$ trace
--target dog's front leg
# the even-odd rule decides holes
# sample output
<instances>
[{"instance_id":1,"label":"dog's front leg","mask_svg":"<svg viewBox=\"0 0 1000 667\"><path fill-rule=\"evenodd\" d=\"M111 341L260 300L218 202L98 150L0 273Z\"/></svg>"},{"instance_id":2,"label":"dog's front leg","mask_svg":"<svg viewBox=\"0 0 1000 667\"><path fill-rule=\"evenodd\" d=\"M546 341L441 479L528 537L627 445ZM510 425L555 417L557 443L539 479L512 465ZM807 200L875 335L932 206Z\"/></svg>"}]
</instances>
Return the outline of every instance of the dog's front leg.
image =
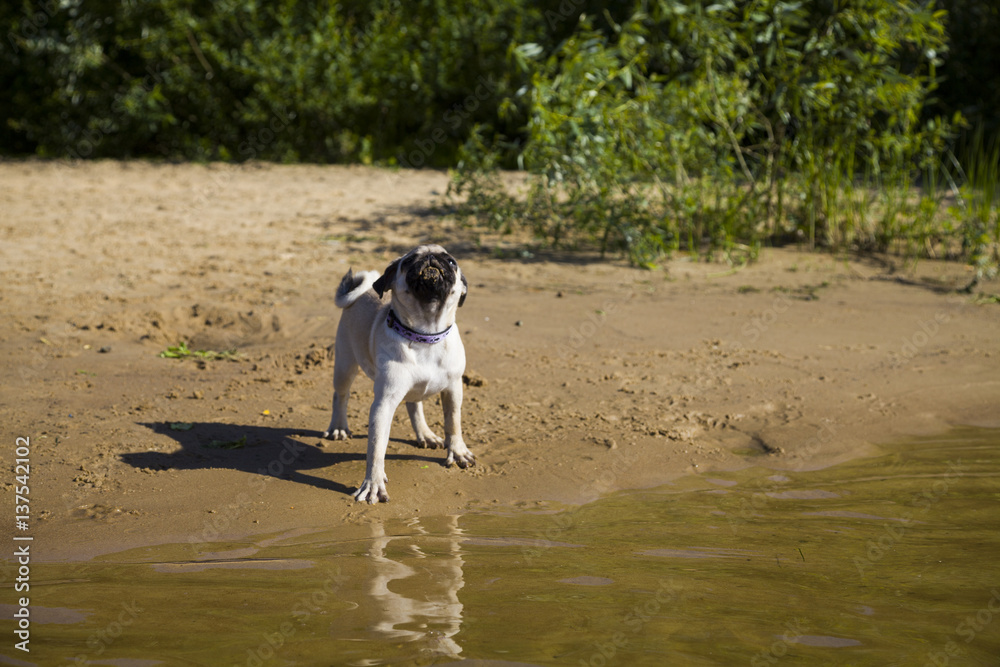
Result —
<instances>
[{"instance_id":1,"label":"dog's front leg","mask_svg":"<svg viewBox=\"0 0 1000 667\"><path fill-rule=\"evenodd\" d=\"M461 408L463 397L463 390L462 379L458 377L457 381L453 381L449 387L443 391L441 395L445 421L445 446L448 452L446 460L446 467L456 463L463 468L475 465L475 457L465 444L461 429Z\"/></svg>"},{"instance_id":2,"label":"dog's front leg","mask_svg":"<svg viewBox=\"0 0 1000 667\"><path fill-rule=\"evenodd\" d=\"M375 399L370 410L366 467L366 476L361 486L354 494L356 500L373 504L380 502L388 502L389 498L386 487L387 480L384 463L393 415L403 397L389 392L383 387L375 386Z\"/></svg>"}]
</instances>

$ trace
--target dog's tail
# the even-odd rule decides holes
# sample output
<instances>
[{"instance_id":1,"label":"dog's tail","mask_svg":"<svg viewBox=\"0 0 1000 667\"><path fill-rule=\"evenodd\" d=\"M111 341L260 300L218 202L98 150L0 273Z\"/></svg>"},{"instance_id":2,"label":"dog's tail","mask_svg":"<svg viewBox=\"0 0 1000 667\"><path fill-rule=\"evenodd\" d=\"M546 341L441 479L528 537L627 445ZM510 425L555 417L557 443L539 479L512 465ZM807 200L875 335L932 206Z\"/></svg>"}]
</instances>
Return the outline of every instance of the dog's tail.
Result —
<instances>
[{"instance_id":1,"label":"dog's tail","mask_svg":"<svg viewBox=\"0 0 1000 667\"><path fill-rule=\"evenodd\" d=\"M359 298L368 291L379 277L379 273L375 271L365 271L355 274L350 269L345 275L337 289L335 299L335 305L339 308L346 308L351 305Z\"/></svg>"}]
</instances>

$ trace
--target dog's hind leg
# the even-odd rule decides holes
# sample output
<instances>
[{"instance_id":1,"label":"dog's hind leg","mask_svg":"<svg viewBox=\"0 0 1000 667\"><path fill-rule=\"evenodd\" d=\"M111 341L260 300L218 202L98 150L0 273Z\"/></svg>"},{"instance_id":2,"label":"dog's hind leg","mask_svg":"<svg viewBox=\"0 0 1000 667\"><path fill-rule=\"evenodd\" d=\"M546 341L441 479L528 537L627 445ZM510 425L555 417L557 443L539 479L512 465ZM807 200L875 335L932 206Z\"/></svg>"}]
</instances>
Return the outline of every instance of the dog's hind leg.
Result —
<instances>
[{"instance_id":1,"label":"dog's hind leg","mask_svg":"<svg viewBox=\"0 0 1000 667\"><path fill-rule=\"evenodd\" d=\"M407 402L406 407L417 441L418 445L423 448L428 448L435 449L441 447L444 443L444 439L434 433L430 428L425 419L422 402Z\"/></svg>"},{"instance_id":2,"label":"dog's hind leg","mask_svg":"<svg viewBox=\"0 0 1000 667\"><path fill-rule=\"evenodd\" d=\"M349 438L351 433L348 427L347 416L347 409L351 386L359 370L359 366L352 359L348 359L347 355L339 355L335 358L333 384L334 390L332 406L332 416L330 424L323 437L334 440L345 440Z\"/></svg>"}]
</instances>

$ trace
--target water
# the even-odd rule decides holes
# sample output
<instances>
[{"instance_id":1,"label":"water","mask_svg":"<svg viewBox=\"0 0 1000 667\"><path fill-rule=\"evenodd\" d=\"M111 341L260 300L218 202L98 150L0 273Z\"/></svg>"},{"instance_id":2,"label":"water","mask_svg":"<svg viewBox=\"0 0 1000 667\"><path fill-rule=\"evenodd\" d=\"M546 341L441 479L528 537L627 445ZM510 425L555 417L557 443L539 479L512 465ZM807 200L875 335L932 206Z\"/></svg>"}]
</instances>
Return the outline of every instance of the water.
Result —
<instances>
[{"instance_id":1,"label":"water","mask_svg":"<svg viewBox=\"0 0 1000 667\"><path fill-rule=\"evenodd\" d=\"M448 664L465 660L484 665L708 665L713 664L1000 665L1000 432L962 429L942 438L920 439L884 448L883 455L818 471L775 471L759 467L687 478L657 490L620 493L582 507L558 512L546 506L504 514L483 512L321 531L299 531L222 544L170 545L124 552L83 563L33 565L31 654L14 651L11 620L0 621L7 642L0 650L0 663L15 659L22 664L107 664L121 667L153 665Z\"/></svg>"}]
</instances>

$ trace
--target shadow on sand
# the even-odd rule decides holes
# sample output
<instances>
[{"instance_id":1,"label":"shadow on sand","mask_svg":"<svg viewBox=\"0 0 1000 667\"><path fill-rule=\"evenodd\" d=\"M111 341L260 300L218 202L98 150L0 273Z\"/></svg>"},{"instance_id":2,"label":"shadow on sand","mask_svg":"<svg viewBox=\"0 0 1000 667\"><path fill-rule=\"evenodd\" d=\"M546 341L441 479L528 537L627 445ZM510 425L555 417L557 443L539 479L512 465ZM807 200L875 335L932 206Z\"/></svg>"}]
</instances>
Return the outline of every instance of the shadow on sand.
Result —
<instances>
[{"instance_id":1,"label":"shadow on sand","mask_svg":"<svg viewBox=\"0 0 1000 667\"><path fill-rule=\"evenodd\" d=\"M315 431L211 422L197 422L189 424L155 422L139 424L157 433L169 436L183 447L180 451L168 453L152 451L126 453L121 456L121 461L140 469L168 470L190 470L220 468L285 479L350 496L356 489L306 471L325 469L349 461L365 461L366 437L356 434L348 441L322 441L340 451L331 451L301 441L306 438L322 439L322 433ZM398 454L388 453L386 460L422 461L443 464L442 458L416 454ZM415 446L412 441L392 440Z\"/></svg>"}]
</instances>

